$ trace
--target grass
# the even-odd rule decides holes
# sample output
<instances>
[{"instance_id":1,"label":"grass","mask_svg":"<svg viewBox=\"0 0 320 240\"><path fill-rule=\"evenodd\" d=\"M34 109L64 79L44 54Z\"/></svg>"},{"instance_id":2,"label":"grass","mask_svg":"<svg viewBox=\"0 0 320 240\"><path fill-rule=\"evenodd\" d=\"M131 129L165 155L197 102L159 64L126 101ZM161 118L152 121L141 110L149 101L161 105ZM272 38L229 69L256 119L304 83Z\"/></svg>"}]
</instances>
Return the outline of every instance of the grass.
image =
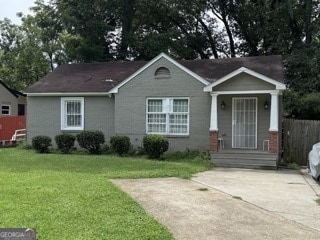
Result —
<instances>
[{"instance_id":1,"label":"grass","mask_svg":"<svg viewBox=\"0 0 320 240\"><path fill-rule=\"evenodd\" d=\"M209 162L201 158L176 162L172 160L168 161L154 161L141 158L122 158L114 156L93 156L74 154L70 155L52 154L37 154L30 150L14 149L0 149L0 190L1 194L0 203L0 227L22 228L26 227L37 228L37 240L64 239L167 239L172 239L171 233L150 216L129 196L111 183L110 178L123 178L174 177L190 178L194 173L208 169Z\"/></svg>"},{"instance_id":2,"label":"grass","mask_svg":"<svg viewBox=\"0 0 320 240\"><path fill-rule=\"evenodd\" d=\"M320 198L319 198L315 200L318 205L320 205Z\"/></svg>"},{"instance_id":3,"label":"grass","mask_svg":"<svg viewBox=\"0 0 320 240\"><path fill-rule=\"evenodd\" d=\"M233 196L234 199L242 200L243 199L239 196Z\"/></svg>"},{"instance_id":4,"label":"grass","mask_svg":"<svg viewBox=\"0 0 320 240\"><path fill-rule=\"evenodd\" d=\"M299 164L295 163L289 163L288 166L289 169L298 170L302 169L301 168Z\"/></svg>"}]
</instances>

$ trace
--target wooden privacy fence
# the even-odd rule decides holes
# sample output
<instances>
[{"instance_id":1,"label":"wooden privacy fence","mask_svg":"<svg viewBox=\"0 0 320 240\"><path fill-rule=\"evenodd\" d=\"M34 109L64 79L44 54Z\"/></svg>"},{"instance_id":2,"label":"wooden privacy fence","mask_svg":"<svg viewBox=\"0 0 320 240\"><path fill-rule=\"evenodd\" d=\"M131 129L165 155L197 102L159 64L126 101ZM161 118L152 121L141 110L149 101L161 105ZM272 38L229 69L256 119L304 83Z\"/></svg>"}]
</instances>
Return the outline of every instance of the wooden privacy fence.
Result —
<instances>
[{"instance_id":1,"label":"wooden privacy fence","mask_svg":"<svg viewBox=\"0 0 320 240\"><path fill-rule=\"evenodd\" d=\"M0 140L11 140L12 136L14 135L16 130L21 129L25 129L26 127L26 116L7 116L5 117L0 117Z\"/></svg>"},{"instance_id":2,"label":"wooden privacy fence","mask_svg":"<svg viewBox=\"0 0 320 240\"><path fill-rule=\"evenodd\" d=\"M306 166L308 162L308 154L312 147L315 143L320 142L320 121L302 120L284 119L283 126L283 158L284 162L289 163L295 162L301 165Z\"/></svg>"}]
</instances>

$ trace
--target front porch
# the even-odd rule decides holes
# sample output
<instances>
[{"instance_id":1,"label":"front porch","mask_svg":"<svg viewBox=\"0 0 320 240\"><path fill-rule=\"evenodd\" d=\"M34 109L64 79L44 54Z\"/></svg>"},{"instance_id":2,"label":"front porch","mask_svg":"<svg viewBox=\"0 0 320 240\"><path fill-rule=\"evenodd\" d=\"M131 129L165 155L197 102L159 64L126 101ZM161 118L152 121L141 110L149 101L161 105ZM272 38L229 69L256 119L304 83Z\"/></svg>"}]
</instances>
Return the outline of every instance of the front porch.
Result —
<instances>
[{"instance_id":1,"label":"front porch","mask_svg":"<svg viewBox=\"0 0 320 240\"><path fill-rule=\"evenodd\" d=\"M222 167L245 168L254 168L273 169L277 169L278 158L278 154L268 152L264 151L254 150L248 150L235 149L231 150L221 150L218 152L210 153L211 161L216 167Z\"/></svg>"},{"instance_id":2,"label":"front porch","mask_svg":"<svg viewBox=\"0 0 320 240\"><path fill-rule=\"evenodd\" d=\"M276 168L279 159L280 151L279 147L280 139L281 97L282 92L285 88L285 85L258 73L245 68L241 68L237 70L205 87L204 90L211 93L211 113L209 134L210 138L209 148L212 161L216 166L233 167L264 168Z\"/></svg>"}]
</instances>

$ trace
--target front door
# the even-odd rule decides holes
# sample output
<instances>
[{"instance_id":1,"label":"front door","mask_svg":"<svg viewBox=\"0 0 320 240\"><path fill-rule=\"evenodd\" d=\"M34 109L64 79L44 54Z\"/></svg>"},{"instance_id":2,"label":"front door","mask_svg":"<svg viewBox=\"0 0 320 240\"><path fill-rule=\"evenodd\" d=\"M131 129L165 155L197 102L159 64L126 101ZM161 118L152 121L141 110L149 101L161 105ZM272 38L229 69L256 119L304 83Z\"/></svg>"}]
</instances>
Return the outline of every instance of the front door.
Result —
<instances>
[{"instance_id":1,"label":"front door","mask_svg":"<svg viewBox=\"0 0 320 240\"><path fill-rule=\"evenodd\" d=\"M243 98L245 97L239 97L233 98L232 111L232 148L254 149L258 148L257 147L257 98L251 97Z\"/></svg>"}]
</instances>

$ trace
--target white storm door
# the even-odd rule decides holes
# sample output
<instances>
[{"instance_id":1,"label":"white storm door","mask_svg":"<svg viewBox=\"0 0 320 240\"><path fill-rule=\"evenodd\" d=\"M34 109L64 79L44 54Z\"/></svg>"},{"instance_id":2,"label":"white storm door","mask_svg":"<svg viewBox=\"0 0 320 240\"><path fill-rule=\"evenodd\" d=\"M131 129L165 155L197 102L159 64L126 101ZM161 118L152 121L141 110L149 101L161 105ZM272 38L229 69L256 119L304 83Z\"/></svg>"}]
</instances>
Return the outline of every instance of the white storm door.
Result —
<instances>
[{"instance_id":1,"label":"white storm door","mask_svg":"<svg viewBox=\"0 0 320 240\"><path fill-rule=\"evenodd\" d=\"M252 97L250 98L233 98L232 115L232 147L234 148L253 149L257 149L257 98Z\"/></svg>"}]
</instances>

